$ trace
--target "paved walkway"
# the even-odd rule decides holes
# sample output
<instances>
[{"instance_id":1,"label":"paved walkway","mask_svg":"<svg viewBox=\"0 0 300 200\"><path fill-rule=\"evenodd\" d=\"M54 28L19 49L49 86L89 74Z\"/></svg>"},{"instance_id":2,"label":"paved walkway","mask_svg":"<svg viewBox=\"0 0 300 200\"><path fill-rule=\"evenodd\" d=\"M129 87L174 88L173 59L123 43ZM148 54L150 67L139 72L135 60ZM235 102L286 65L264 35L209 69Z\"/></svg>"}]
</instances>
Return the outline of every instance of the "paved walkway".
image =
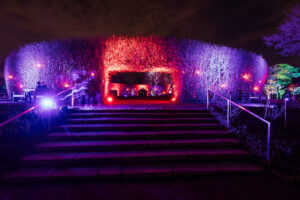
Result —
<instances>
[{"instance_id":1,"label":"paved walkway","mask_svg":"<svg viewBox=\"0 0 300 200\"><path fill-rule=\"evenodd\" d=\"M141 181L111 182L81 182L70 184L63 183L43 184L6 185L0 185L0 199L11 200L16 199L41 199L45 200L50 199L62 199L66 200L89 199L123 199L168 200L194 200L198 199L211 200L215 199L230 200L257 200L261 199L284 200L299 200L300 194L299 186L284 182L270 175L256 175L248 176L237 175L233 176L205 177L192 180L168 180L164 181L160 180Z\"/></svg>"}]
</instances>

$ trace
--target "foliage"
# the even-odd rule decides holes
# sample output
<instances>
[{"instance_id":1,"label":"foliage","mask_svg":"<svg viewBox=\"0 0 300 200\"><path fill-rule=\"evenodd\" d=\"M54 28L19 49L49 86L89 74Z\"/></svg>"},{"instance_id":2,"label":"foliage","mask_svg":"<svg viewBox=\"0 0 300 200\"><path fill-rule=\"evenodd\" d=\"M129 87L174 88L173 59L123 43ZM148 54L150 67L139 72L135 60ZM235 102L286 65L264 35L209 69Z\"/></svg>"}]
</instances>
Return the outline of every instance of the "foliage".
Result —
<instances>
[{"instance_id":1,"label":"foliage","mask_svg":"<svg viewBox=\"0 0 300 200\"><path fill-rule=\"evenodd\" d=\"M18 90L18 85L21 84L26 88L35 88L38 81L43 81L47 86L55 89L63 86L66 82L72 85L80 77L93 71L96 72L98 80L102 80L99 88L103 94L102 97L108 94L108 83L113 73L120 72L153 72L164 72L172 75L172 86L174 90L175 96L180 96L179 101L203 101L205 97L205 92L207 87L212 87L216 90L221 90L221 85L226 85L222 91L236 96L242 80L242 75L246 73L251 74L254 82L260 82L264 83L265 76L267 72L267 62L259 55L241 50L194 40L169 38L153 36L136 36L132 37L126 36L114 36L110 37L102 37L90 39L83 39L60 41L54 40L46 42L35 43L26 45L18 50L13 52L7 57L5 65L5 76L9 92ZM13 80L6 78L10 74L15 75Z\"/></svg>"},{"instance_id":2,"label":"foliage","mask_svg":"<svg viewBox=\"0 0 300 200\"><path fill-rule=\"evenodd\" d=\"M292 82L293 78L295 78L300 77L300 74L299 69L287 64L279 64L269 68L269 74L267 79L267 83L265 86L265 91L267 95L274 94L278 94L278 95L281 99L286 92L288 87L292 86ZM296 95L297 93L297 87L296 89Z\"/></svg>"},{"instance_id":3,"label":"foliage","mask_svg":"<svg viewBox=\"0 0 300 200\"><path fill-rule=\"evenodd\" d=\"M278 31L278 33L265 37L264 38L265 43L269 46L274 46L274 48L280 52L278 53L284 56L294 56L292 55L300 56L300 7L296 6L287 13L286 14L286 18L283 23L279 26Z\"/></svg>"}]
</instances>

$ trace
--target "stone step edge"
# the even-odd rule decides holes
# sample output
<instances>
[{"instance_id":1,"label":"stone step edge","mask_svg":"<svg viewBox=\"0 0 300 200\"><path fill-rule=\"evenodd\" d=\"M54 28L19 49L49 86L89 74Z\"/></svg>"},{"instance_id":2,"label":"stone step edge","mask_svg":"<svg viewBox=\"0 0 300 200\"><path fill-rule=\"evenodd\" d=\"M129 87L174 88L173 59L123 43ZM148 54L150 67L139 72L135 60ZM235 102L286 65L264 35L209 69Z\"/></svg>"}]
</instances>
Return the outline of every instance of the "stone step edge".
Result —
<instances>
[{"instance_id":1,"label":"stone step edge","mask_svg":"<svg viewBox=\"0 0 300 200\"><path fill-rule=\"evenodd\" d=\"M30 176L30 172L26 171L27 168L22 168L17 171L4 175L1 179L4 182L27 182L58 181L91 180L89 179L95 180L93 179L99 180L103 179L108 180L125 180L131 178L156 178L169 177L167 178L176 177L189 177L193 178L197 177L215 175L226 175L262 173L263 172L263 168L257 165L249 163L247 166L239 166L239 164L228 166L216 165L207 167L199 165L195 167L195 165L187 165L180 167L176 169L175 165L171 163L164 167L160 170L153 170L153 167L144 170L142 169L137 169L138 166L105 166L101 168L86 168L82 167L72 168L30 168L36 173ZM25 169L25 173L21 176L16 174L22 170L24 171ZM86 170L85 173L79 172L81 170ZM199 167L204 167L200 170ZM194 169L198 167L198 170Z\"/></svg>"},{"instance_id":2,"label":"stone step edge","mask_svg":"<svg viewBox=\"0 0 300 200\"><path fill-rule=\"evenodd\" d=\"M42 162L46 163L53 162L65 162L96 161L100 162L107 161L107 162L112 161L122 161L126 160L137 161L150 161L175 160L206 159L227 159L248 158L251 156L247 151L241 150L201 150L177 151L179 150L171 151L166 150L164 151L133 151L129 152L125 151L111 152L91 152L61 153L38 153L26 156L21 159L21 163L28 163L32 162L38 164Z\"/></svg>"}]
</instances>

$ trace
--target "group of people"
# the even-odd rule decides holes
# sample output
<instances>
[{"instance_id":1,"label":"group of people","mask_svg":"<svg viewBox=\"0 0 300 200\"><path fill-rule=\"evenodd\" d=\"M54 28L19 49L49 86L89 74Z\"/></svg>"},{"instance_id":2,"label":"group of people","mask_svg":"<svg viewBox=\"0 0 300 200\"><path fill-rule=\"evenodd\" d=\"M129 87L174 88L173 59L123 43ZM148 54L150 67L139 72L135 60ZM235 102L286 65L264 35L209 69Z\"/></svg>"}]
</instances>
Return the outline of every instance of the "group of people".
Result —
<instances>
[{"instance_id":1,"label":"group of people","mask_svg":"<svg viewBox=\"0 0 300 200\"><path fill-rule=\"evenodd\" d=\"M80 79L77 80L75 85L74 88L74 96L77 104L81 105L82 106L86 106L99 105L101 100L100 95L99 89L99 85L96 79L97 78L92 77L84 81ZM54 90L50 88L45 84L43 82L39 81L34 91L30 91L25 94L25 101L26 103L37 102L37 97L42 96L51 96L55 94ZM58 90L57 93L59 92Z\"/></svg>"},{"instance_id":2,"label":"group of people","mask_svg":"<svg viewBox=\"0 0 300 200\"><path fill-rule=\"evenodd\" d=\"M99 89L99 85L97 81L93 76L91 79L90 77L87 81L77 80L76 83L75 88L77 92L76 91L74 95L77 100L77 103L81 106L93 106L98 105L101 103L101 99Z\"/></svg>"},{"instance_id":3,"label":"group of people","mask_svg":"<svg viewBox=\"0 0 300 200\"><path fill-rule=\"evenodd\" d=\"M34 91L29 91L27 94L26 92L25 99L26 104L28 101L28 103L35 102L37 101L37 97L40 96L50 95L54 92L49 88L48 89L47 85L39 81L38 83L37 81L37 85Z\"/></svg>"}]
</instances>

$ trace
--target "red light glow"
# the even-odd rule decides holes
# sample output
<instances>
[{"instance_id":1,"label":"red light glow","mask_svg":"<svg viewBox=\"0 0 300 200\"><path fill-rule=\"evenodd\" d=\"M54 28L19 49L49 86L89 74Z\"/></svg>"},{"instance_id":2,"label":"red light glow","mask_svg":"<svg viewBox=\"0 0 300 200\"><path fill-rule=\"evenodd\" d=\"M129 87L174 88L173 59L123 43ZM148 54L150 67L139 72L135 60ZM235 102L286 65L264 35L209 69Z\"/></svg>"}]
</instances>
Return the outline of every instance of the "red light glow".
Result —
<instances>
[{"instance_id":1,"label":"red light glow","mask_svg":"<svg viewBox=\"0 0 300 200\"><path fill-rule=\"evenodd\" d=\"M103 77L102 82L104 86L104 96L106 99L109 95L109 91L112 90L113 85L110 81L112 75L118 72L155 72L168 73L172 75L173 89L173 93L175 96L179 96L179 92L181 87L179 70L175 62L166 62L166 60L170 60L169 56L173 56L177 53L171 51L169 54L164 53L164 49L162 45L157 38L152 38L150 39L145 37L139 38L118 37L114 37L107 40L105 43L106 48L103 53ZM133 87L138 91L142 89L147 90L147 94L150 90L149 85L137 85ZM149 51L149 47L154 50Z\"/></svg>"},{"instance_id":2,"label":"red light glow","mask_svg":"<svg viewBox=\"0 0 300 200\"><path fill-rule=\"evenodd\" d=\"M65 88L69 88L70 87L69 84L65 83L64 86Z\"/></svg>"},{"instance_id":3,"label":"red light glow","mask_svg":"<svg viewBox=\"0 0 300 200\"><path fill-rule=\"evenodd\" d=\"M11 79L15 78L11 75L8 75L9 80L10 79Z\"/></svg>"},{"instance_id":4,"label":"red light glow","mask_svg":"<svg viewBox=\"0 0 300 200\"><path fill-rule=\"evenodd\" d=\"M243 80L244 78L247 82L250 78L250 74L244 74L243 76Z\"/></svg>"},{"instance_id":5,"label":"red light glow","mask_svg":"<svg viewBox=\"0 0 300 200\"><path fill-rule=\"evenodd\" d=\"M95 73L93 72L90 74L93 78L95 75Z\"/></svg>"},{"instance_id":6,"label":"red light glow","mask_svg":"<svg viewBox=\"0 0 300 200\"><path fill-rule=\"evenodd\" d=\"M197 69L196 74L200 75L202 73L200 72L202 71L198 70Z\"/></svg>"},{"instance_id":7,"label":"red light glow","mask_svg":"<svg viewBox=\"0 0 300 200\"><path fill-rule=\"evenodd\" d=\"M256 86L252 89L257 92L258 90L259 92L259 88L260 87Z\"/></svg>"},{"instance_id":8,"label":"red light glow","mask_svg":"<svg viewBox=\"0 0 300 200\"><path fill-rule=\"evenodd\" d=\"M221 87L222 89L226 87L226 85L225 84L221 84Z\"/></svg>"},{"instance_id":9,"label":"red light glow","mask_svg":"<svg viewBox=\"0 0 300 200\"><path fill-rule=\"evenodd\" d=\"M174 97L170 100L173 102L177 101L176 100L176 98Z\"/></svg>"},{"instance_id":10,"label":"red light glow","mask_svg":"<svg viewBox=\"0 0 300 200\"><path fill-rule=\"evenodd\" d=\"M112 103L113 102L113 98L111 97L107 97L107 102Z\"/></svg>"}]
</instances>

